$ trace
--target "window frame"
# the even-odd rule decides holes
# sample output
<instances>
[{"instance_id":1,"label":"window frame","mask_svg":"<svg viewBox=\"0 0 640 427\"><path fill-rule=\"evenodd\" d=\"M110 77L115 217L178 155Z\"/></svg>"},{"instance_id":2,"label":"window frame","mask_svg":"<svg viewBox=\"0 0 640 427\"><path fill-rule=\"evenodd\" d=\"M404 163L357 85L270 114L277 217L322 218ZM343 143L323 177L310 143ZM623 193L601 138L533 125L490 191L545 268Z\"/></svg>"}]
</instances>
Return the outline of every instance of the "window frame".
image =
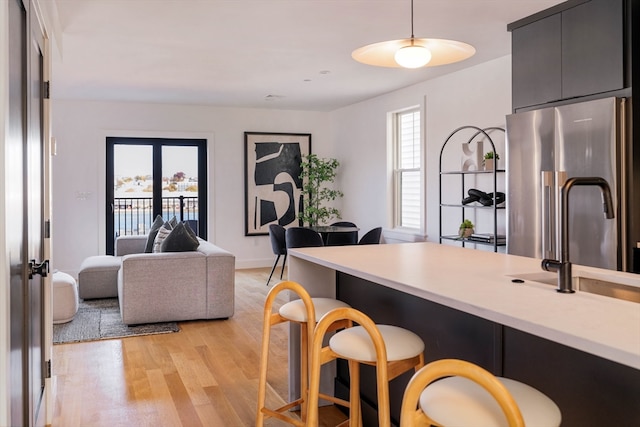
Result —
<instances>
[{"instance_id":1,"label":"window frame","mask_svg":"<svg viewBox=\"0 0 640 427\"><path fill-rule=\"evenodd\" d=\"M424 235L425 225L425 202L426 198L425 183L425 167L426 163L424 122L425 124L423 110L419 104L389 113L389 117L391 161L390 163L391 169L392 205L392 229L404 232ZM400 164L401 122L402 117L408 114L417 114L419 121L418 127L419 131L418 138L419 142L418 146L420 151L418 155L420 167L402 168ZM410 227L402 224L402 175L407 172L417 172L419 173L419 199L418 203L419 209L419 223L418 227Z\"/></svg>"},{"instance_id":2,"label":"window frame","mask_svg":"<svg viewBox=\"0 0 640 427\"><path fill-rule=\"evenodd\" d=\"M105 197L105 253L112 256L115 251L115 231L113 221L109 220L114 216L113 203L115 196L113 185L114 179L115 146L120 145L143 146L152 146L154 186L153 196L154 200L151 221L158 215L162 215L162 147L196 147L198 151L198 228L197 235L206 241L208 234L209 193L208 188L208 139L199 137L170 137L106 136L105 141L106 154L105 169L106 184Z\"/></svg>"}]
</instances>

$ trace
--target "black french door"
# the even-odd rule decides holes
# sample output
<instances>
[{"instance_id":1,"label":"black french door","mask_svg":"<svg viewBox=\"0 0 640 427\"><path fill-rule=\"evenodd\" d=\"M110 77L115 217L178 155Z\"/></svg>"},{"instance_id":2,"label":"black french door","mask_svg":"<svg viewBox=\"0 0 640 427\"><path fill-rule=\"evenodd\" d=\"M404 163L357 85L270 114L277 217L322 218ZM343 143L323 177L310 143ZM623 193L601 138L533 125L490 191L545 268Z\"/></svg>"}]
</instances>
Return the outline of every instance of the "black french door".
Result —
<instances>
[{"instance_id":1,"label":"black french door","mask_svg":"<svg viewBox=\"0 0 640 427\"><path fill-rule=\"evenodd\" d=\"M184 221L203 239L207 239L207 152L206 139L131 138L121 137L106 137L106 254L113 254L115 238L121 235L142 235L147 233L155 217L159 215L168 220L175 216L178 221Z\"/></svg>"}]
</instances>

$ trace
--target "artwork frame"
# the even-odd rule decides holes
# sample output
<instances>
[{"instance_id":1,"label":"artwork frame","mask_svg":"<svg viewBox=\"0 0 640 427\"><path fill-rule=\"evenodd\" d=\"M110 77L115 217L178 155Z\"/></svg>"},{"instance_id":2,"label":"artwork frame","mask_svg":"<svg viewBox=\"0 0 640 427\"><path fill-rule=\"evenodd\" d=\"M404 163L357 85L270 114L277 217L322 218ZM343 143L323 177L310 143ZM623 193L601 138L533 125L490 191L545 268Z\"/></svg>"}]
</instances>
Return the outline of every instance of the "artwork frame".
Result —
<instances>
[{"instance_id":1,"label":"artwork frame","mask_svg":"<svg viewBox=\"0 0 640 427\"><path fill-rule=\"evenodd\" d=\"M269 224L279 224L283 226L299 226L298 213L302 207L302 181L300 177L302 157L311 154L311 133L288 133L252 132L246 131L244 135L245 165L245 236L268 235Z\"/></svg>"}]
</instances>

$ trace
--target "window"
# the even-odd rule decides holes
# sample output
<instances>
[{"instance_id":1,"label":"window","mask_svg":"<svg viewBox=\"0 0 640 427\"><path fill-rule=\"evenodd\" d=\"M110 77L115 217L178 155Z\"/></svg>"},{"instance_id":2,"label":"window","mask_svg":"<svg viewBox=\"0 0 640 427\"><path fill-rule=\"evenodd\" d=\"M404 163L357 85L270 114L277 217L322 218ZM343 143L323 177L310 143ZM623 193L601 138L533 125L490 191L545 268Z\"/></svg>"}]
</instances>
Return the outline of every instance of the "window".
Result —
<instances>
[{"instance_id":1,"label":"window","mask_svg":"<svg viewBox=\"0 0 640 427\"><path fill-rule=\"evenodd\" d=\"M422 230L422 181L421 176L422 156L420 108L414 108L393 114L394 179L394 227Z\"/></svg>"},{"instance_id":2,"label":"window","mask_svg":"<svg viewBox=\"0 0 640 427\"><path fill-rule=\"evenodd\" d=\"M161 215L167 221L175 216L178 221L184 221L204 240L207 235L207 148L205 139L144 138L132 137L107 137L106 178L106 254L113 254L115 238L122 235L134 235L147 233L157 215Z\"/></svg>"}]
</instances>

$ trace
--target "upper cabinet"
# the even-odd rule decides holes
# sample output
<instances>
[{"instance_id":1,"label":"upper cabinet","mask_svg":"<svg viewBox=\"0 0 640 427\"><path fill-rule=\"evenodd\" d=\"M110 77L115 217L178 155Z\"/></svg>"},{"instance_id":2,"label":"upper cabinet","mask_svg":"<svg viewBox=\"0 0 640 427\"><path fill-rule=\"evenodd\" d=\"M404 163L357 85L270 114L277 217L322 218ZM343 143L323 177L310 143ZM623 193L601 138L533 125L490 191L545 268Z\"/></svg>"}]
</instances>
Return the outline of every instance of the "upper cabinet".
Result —
<instances>
[{"instance_id":1,"label":"upper cabinet","mask_svg":"<svg viewBox=\"0 0 640 427\"><path fill-rule=\"evenodd\" d=\"M625 23L624 16L624 0L572 0L509 25L508 29L512 32L512 48L513 110L520 108L577 97L618 90L625 87L624 34Z\"/></svg>"},{"instance_id":2,"label":"upper cabinet","mask_svg":"<svg viewBox=\"0 0 640 427\"><path fill-rule=\"evenodd\" d=\"M525 106L541 104L562 98L562 63L561 40L561 16L558 14L541 19L512 31L512 101L514 109Z\"/></svg>"}]
</instances>

